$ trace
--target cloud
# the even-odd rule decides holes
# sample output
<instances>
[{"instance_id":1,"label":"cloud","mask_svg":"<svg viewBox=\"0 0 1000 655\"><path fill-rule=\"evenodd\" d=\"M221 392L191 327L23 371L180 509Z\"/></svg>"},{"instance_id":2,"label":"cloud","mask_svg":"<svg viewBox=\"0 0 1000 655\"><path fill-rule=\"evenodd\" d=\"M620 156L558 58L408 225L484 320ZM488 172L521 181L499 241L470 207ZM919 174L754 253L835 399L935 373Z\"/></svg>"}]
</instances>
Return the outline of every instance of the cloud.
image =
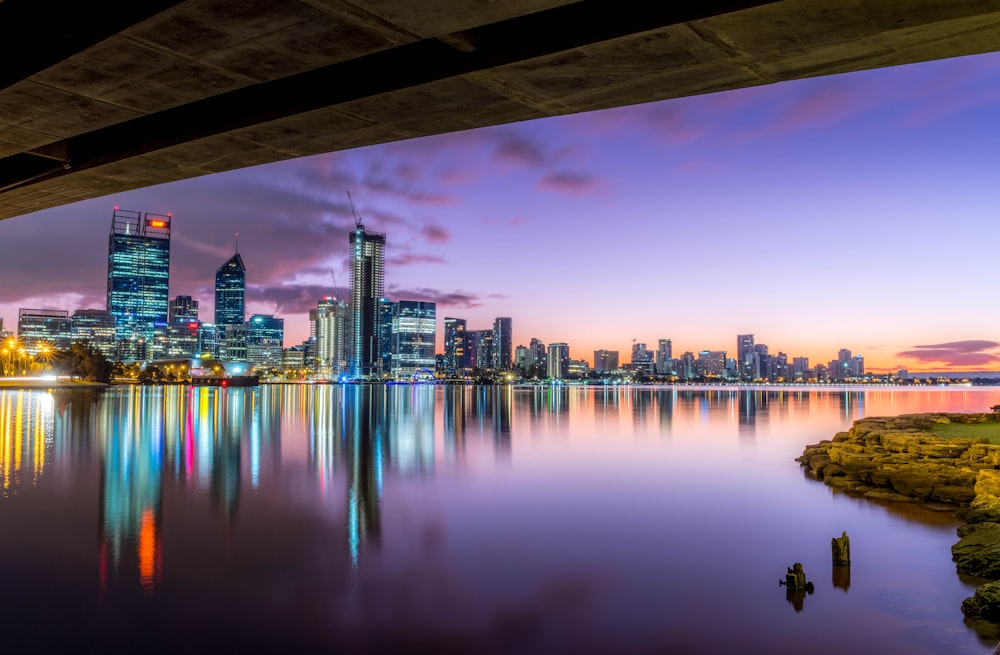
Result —
<instances>
[{"instance_id":1,"label":"cloud","mask_svg":"<svg viewBox=\"0 0 1000 655\"><path fill-rule=\"evenodd\" d=\"M985 366L1000 361L1000 353L987 352L994 349L1000 348L1000 343L986 340L968 340L962 341L925 345L915 345L912 349L896 353L897 356L915 360L923 364L941 364L951 367Z\"/></svg>"},{"instance_id":2,"label":"cloud","mask_svg":"<svg viewBox=\"0 0 1000 655\"><path fill-rule=\"evenodd\" d=\"M319 300L327 296L333 296L343 298L348 298L348 289L315 285L299 285L267 286L249 285L246 290L247 301L268 305L273 305L275 314L279 315L298 314L305 313L316 307Z\"/></svg>"},{"instance_id":3,"label":"cloud","mask_svg":"<svg viewBox=\"0 0 1000 655\"><path fill-rule=\"evenodd\" d=\"M541 178L537 184L537 188L568 193L576 195L580 195L588 193L596 187L597 181L595 177L588 174L566 171L548 173Z\"/></svg>"},{"instance_id":4,"label":"cloud","mask_svg":"<svg viewBox=\"0 0 1000 655\"><path fill-rule=\"evenodd\" d=\"M507 131L494 131L498 141L497 145L494 151L494 158L531 167L541 166L545 164L551 159L540 142L515 132Z\"/></svg>"},{"instance_id":5,"label":"cloud","mask_svg":"<svg viewBox=\"0 0 1000 655\"><path fill-rule=\"evenodd\" d=\"M459 291L447 292L426 288L405 288L393 287L391 290L393 298L400 300L410 300L432 302L442 306L464 308L473 308L481 305L481 299L476 295Z\"/></svg>"},{"instance_id":6,"label":"cloud","mask_svg":"<svg viewBox=\"0 0 1000 655\"><path fill-rule=\"evenodd\" d=\"M437 256L412 253L402 253L404 254L395 255L386 259L386 264L393 266L406 266L416 264L422 264L426 263L433 264L443 264L447 262L443 257Z\"/></svg>"},{"instance_id":7,"label":"cloud","mask_svg":"<svg viewBox=\"0 0 1000 655\"><path fill-rule=\"evenodd\" d=\"M433 242L444 243L449 241L451 237L449 232L440 226L428 224L421 228L420 232L428 241Z\"/></svg>"}]
</instances>

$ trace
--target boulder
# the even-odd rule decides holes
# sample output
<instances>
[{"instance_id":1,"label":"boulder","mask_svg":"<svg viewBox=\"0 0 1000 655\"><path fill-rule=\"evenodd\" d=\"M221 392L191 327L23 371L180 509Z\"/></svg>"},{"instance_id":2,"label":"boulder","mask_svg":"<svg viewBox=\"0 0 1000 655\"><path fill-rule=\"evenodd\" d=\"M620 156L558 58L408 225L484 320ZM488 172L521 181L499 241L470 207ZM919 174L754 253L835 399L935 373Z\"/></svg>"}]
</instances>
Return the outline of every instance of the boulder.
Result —
<instances>
[{"instance_id":1,"label":"boulder","mask_svg":"<svg viewBox=\"0 0 1000 655\"><path fill-rule=\"evenodd\" d=\"M1000 581L993 581L980 586L973 596L964 600L961 607L962 611L967 615L994 621L1000 621Z\"/></svg>"},{"instance_id":2,"label":"boulder","mask_svg":"<svg viewBox=\"0 0 1000 655\"><path fill-rule=\"evenodd\" d=\"M965 526L959 530L960 540L951 547L953 559L959 572L983 578L1000 579L1000 523L991 522Z\"/></svg>"}]
</instances>

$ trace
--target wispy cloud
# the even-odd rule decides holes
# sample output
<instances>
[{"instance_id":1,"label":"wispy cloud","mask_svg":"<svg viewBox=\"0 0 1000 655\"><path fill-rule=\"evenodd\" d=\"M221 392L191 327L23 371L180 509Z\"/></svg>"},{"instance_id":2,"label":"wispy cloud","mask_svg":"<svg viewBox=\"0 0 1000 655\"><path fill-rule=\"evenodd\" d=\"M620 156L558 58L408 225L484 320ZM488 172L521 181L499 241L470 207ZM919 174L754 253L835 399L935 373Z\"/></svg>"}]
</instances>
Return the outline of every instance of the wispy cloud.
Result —
<instances>
[{"instance_id":1,"label":"wispy cloud","mask_svg":"<svg viewBox=\"0 0 1000 655\"><path fill-rule=\"evenodd\" d=\"M542 189L568 193L575 195L584 195L594 190L597 185L597 180L594 176L583 173L567 171L559 171L546 174L537 183L538 188Z\"/></svg>"},{"instance_id":2,"label":"wispy cloud","mask_svg":"<svg viewBox=\"0 0 1000 655\"><path fill-rule=\"evenodd\" d=\"M966 340L939 344L919 345L913 346L912 350L907 350L896 353L898 357L908 358L924 364L943 365L949 367L959 367L986 366L1000 361L1000 353L994 351L1000 347L999 342L984 340Z\"/></svg>"},{"instance_id":3,"label":"wispy cloud","mask_svg":"<svg viewBox=\"0 0 1000 655\"><path fill-rule=\"evenodd\" d=\"M411 288L391 287L393 297L402 300L412 300L430 302L434 302L442 307L473 308L481 305L481 298L474 294L458 291L448 292L427 288Z\"/></svg>"}]
</instances>

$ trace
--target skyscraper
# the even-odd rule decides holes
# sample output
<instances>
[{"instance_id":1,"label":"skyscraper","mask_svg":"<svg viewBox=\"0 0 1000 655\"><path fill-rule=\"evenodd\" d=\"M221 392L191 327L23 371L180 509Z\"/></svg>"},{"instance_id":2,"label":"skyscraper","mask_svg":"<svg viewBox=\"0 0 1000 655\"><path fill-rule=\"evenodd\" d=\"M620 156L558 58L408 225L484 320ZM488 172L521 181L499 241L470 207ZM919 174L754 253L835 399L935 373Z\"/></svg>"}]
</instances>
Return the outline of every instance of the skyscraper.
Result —
<instances>
[{"instance_id":1,"label":"skyscraper","mask_svg":"<svg viewBox=\"0 0 1000 655\"><path fill-rule=\"evenodd\" d=\"M385 234L368 233L359 221L349 237L351 268L350 282L351 286L350 312L351 316L351 377L363 379L378 377L380 369L380 360L378 336L378 303L384 292L384 262Z\"/></svg>"},{"instance_id":2,"label":"skyscraper","mask_svg":"<svg viewBox=\"0 0 1000 655\"><path fill-rule=\"evenodd\" d=\"M447 317L444 320L444 345L445 367L449 374L465 367L466 337L467 323L466 319Z\"/></svg>"},{"instance_id":3,"label":"skyscraper","mask_svg":"<svg viewBox=\"0 0 1000 655\"><path fill-rule=\"evenodd\" d=\"M740 380L752 380L755 378L754 373L756 356L756 352L754 346L754 334L746 334L744 335L737 335L737 346L736 357L737 373Z\"/></svg>"},{"instance_id":4,"label":"skyscraper","mask_svg":"<svg viewBox=\"0 0 1000 655\"><path fill-rule=\"evenodd\" d=\"M569 347L567 343L558 342L549 344L547 358L547 369L548 377L552 380L559 380L563 379L568 375L569 367Z\"/></svg>"},{"instance_id":5,"label":"skyscraper","mask_svg":"<svg viewBox=\"0 0 1000 655\"><path fill-rule=\"evenodd\" d=\"M107 289L107 310L114 316L119 360L130 361L146 358L147 345L152 343L153 331L156 323L167 323L171 215L143 214L137 211L121 210L115 207L109 237Z\"/></svg>"},{"instance_id":6,"label":"skyscraper","mask_svg":"<svg viewBox=\"0 0 1000 655\"><path fill-rule=\"evenodd\" d=\"M190 296L179 295L168 303L168 322L170 323L198 321L199 303Z\"/></svg>"},{"instance_id":7,"label":"skyscraper","mask_svg":"<svg viewBox=\"0 0 1000 655\"><path fill-rule=\"evenodd\" d=\"M214 321L216 326L235 325L242 325L245 321L245 306L246 270L242 259L237 250L216 272L215 283L215 298Z\"/></svg>"},{"instance_id":8,"label":"skyscraper","mask_svg":"<svg viewBox=\"0 0 1000 655\"><path fill-rule=\"evenodd\" d=\"M512 319L509 317L497 317L494 322L492 344L492 369L500 371L507 371L511 369L512 365Z\"/></svg>"},{"instance_id":9,"label":"skyscraper","mask_svg":"<svg viewBox=\"0 0 1000 655\"><path fill-rule=\"evenodd\" d=\"M347 373L347 328L348 310L347 303L332 297L326 297L318 303L317 308L309 310L316 342L316 362L318 376L327 379L337 379L342 375Z\"/></svg>"},{"instance_id":10,"label":"skyscraper","mask_svg":"<svg viewBox=\"0 0 1000 655\"><path fill-rule=\"evenodd\" d=\"M656 353L655 369L658 375L670 375L673 371L672 346L672 340L662 338L658 340L658 347Z\"/></svg>"},{"instance_id":11,"label":"skyscraper","mask_svg":"<svg viewBox=\"0 0 1000 655\"><path fill-rule=\"evenodd\" d=\"M432 375L435 368L434 351L436 339L436 303L430 302L399 300L392 324L392 375L397 379L405 379L420 374L422 369Z\"/></svg>"}]
</instances>

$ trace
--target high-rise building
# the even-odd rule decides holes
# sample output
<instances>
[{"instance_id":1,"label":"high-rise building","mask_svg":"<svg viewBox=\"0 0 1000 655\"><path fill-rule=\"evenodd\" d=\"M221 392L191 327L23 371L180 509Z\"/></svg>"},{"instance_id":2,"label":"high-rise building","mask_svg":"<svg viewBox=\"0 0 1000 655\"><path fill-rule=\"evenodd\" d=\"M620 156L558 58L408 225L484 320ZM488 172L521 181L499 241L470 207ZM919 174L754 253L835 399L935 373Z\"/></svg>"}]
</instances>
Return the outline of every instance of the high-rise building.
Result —
<instances>
[{"instance_id":1,"label":"high-rise building","mask_svg":"<svg viewBox=\"0 0 1000 655\"><path fill-rule=\"evenodd\" d=\"M317 375L325 379L337 379L348 373L347 340L348 306L346 302L330 296L318 301L318 307L309 311L315 343Z\"/></svg>"},{"instance_id":2,"label":"high-rise building","mask_svg":"<svg viewBox=\"0 0 1000 655\"><path fill-rule=\"evenodd\" d=\"M548 377L553 380L558 380L565 379L569 372L569 347L567 343L558 342L549 344L547 356L547 369Z\"/></svg>"},{"instance_id":3,"label":"high-rise building","mask_svg":"<svg viewBox=\"0 0 1000 655\"><path fill-rule=\"evenodd\" d=\"M528 373L533 365L534 361L532 352L529 348L523 345L519 345L515 348L514 361L514 365L521 373L523 375Z\"/></svg>"},{"instance_id":4,"label":"high-rise building","mask_svg":"<svg viewBox=\"0 0 1000 655\"><path fill-rule=\"evenodd\" d=\"M117 358L124 361L146 359L147 343L151 345L155 324L168 322L168 300L171 215L143 214L137 211L121 210L115 207L109 237L107 288L107 310L114 316L116 325Z\"/></svg>"},{"instance_id":5,"label":"high-rise building","mask_svg":"<svg viewBox=\"0 0 1000 655\"><path fill-rule=\"evenodd\" d=\"M511 369L512 363L512 319L509 317L497 317L494 322L492 340L492 369L500 371L507 371Z\"/></svg>"},{"instance_id":6,"label":"high-rise building","mask_svg":"<svg viewBox=\"0 0 1000 655\"><path fill-rule=\"evenodd\" d=\"M658 340L658 345L656 353L655 370L658 375L669 375L673 373L672 344L671 339L666 339L662 338Z\"/></svg>"},{"instance_id":7,"label":"high-rise building","mask_svg":"<svg viewBox=\"0 0 1000 655\"><path fill-rule=\"evenodd\" d=\"M253 314L246 324L246 361L254 368L278 368L282 366L283 343L283 318L277 318L272 315Z\"/></svg>"},{"instance_id":8,"label":"high-rise building","mask_svg":"<svg viewBox=\"0 0 1000 655\"><path fill-rule=\"evenodd\" d=\"M376 313L376 328L378 347L378 356L379 362L378 377L387 377L391 375L392 369L394 320L398 310L398 303L380 297L377 304Z\"/></svg>"},{"instance_id":9,"label":"high-rise building","mask_svg":"<svg viewBox=\"0 0 1000 655\"><path fill-rule=\"evenodd\" d=\"M736 357L737 373L740 380L751 380L755 379L754 371L755 363L754 334L744 334L742 335L737 335L737 346Z\"/></svg>"},{"instance_id":10,"label":"high-rise building","mask_svg":"<svg viewBox=\"0 0 1000 655\"><path fill-rule=\"evenodd\" d=\"M726 351L700 351L696 363L697 373L703 377L712 378L720 378L725 375L726 363Z\"/></svg>"},{"instance_id":11,"label":"high-rise building","mask_svg":"<svg viewBox=\"0 0 1000 655\"><path fill-rule=\"evenodd\" d=\"M406 379L424 373L431 375L435 369L434 353L436 338L436 303L430 302L399 300L397 305L393 320L392 341L392 376L397 379Z\"/></svg>"},{"instance_id":12,"label":"high-rise building","mask_svg":"<svg viewBox=\"0 0 1000 655\"><path fill-rule=\"evenodd\" d=\"M652 351L647 348L645 342L635 342L633 346L631 358L631 363L635 370L642 370L650 374L654 372L654 355Z\"/></svg>"},{"instance_id":13,"label":"high-rise building","mask_svg":"<svg viewBox=\"0 0 1000 655\"><path fill-rule=\"evenodd\" d=\"M349 237L351 272L350 278L351 290L350 308L351 322L351 335L350 348L352 377L361 379L378 377L381 369L378 336L378 304L384 293L384 252L386 239L384 234L366 232L364 227L359 221Z\"/></svg>"},{"instance_id":14,"label":"high-rise building","mask_svg":"<svg viewBox=\"0 0 1000 655\"><path fill-rule=\"evenodd\" d=\"M199 303L190 296L179 295L168 303L168 323L188 323L198 321Z\"/></svg>"},{"instance_id":15,"label":"high-rise building","mask_svg":"<svg viewBox=\"0 0 1000 655\"><path fill-rule=\"evenodd\" d=\"M444 317L444 364L446 372L451 374L465 367L466 336L467 324L466 319L462 319L450 317Z\"/></svg>"},{"instance_id":16,"label":"high-rise building","mask_svg":"<svg viewBox=\"0 0 1000 655\"><path fill-rule=\"evenodd\" d=\"M33 355L37 354L46 348L51 349L64 349L69 347L71 342L71 323L68 312L64 310L46 309L32 309L20 308L18 316L18 338L26 353Z\"/></svg>"},{"instance_id":17,"label":"high-rise building","mask_svg":"<svg viewBox=\"0 0 1000 655\"><path fill-rule=\"evenodd\" d=\"M603 349L594 351L594 370L597 372L611 372L619 369L619 352Z\"/></svg>"},{"instance_id":18,"label":"high-rise building","mask_svg":"<svg viewBox=\"0 0 1000 655\"><path fill-rule=\"evenodd\" d=\"M544 372L547 372L547 346L540 340L536 338L532 338L529 343L529 350L531 350L533 354L534 365Z\"/></svg>"},{"instance_id":19,"label":"high-rise building","mask_svg":"<svg viewBox=\"0 0 1000 655\"><path fill-rule=\"evenodd\" d=\"M246 299L246 268L238 250L216 271L215 282L215 295L214 322L216 326L235 325L243 325L245 321Z\"/></svg>"},{"instance_id":20,"label":"high-rise building","mask_svg":"<svg viewBox=\"0 0 1000 655\"><path fill-rule=\"evenodd\" d=\"M107 310L93 309L79 309L70 317L71 329L71 342L87 344L94 347L110 360L114 358L115 352L115 323L114 318Z\"/></svg>"}]
</instances>

